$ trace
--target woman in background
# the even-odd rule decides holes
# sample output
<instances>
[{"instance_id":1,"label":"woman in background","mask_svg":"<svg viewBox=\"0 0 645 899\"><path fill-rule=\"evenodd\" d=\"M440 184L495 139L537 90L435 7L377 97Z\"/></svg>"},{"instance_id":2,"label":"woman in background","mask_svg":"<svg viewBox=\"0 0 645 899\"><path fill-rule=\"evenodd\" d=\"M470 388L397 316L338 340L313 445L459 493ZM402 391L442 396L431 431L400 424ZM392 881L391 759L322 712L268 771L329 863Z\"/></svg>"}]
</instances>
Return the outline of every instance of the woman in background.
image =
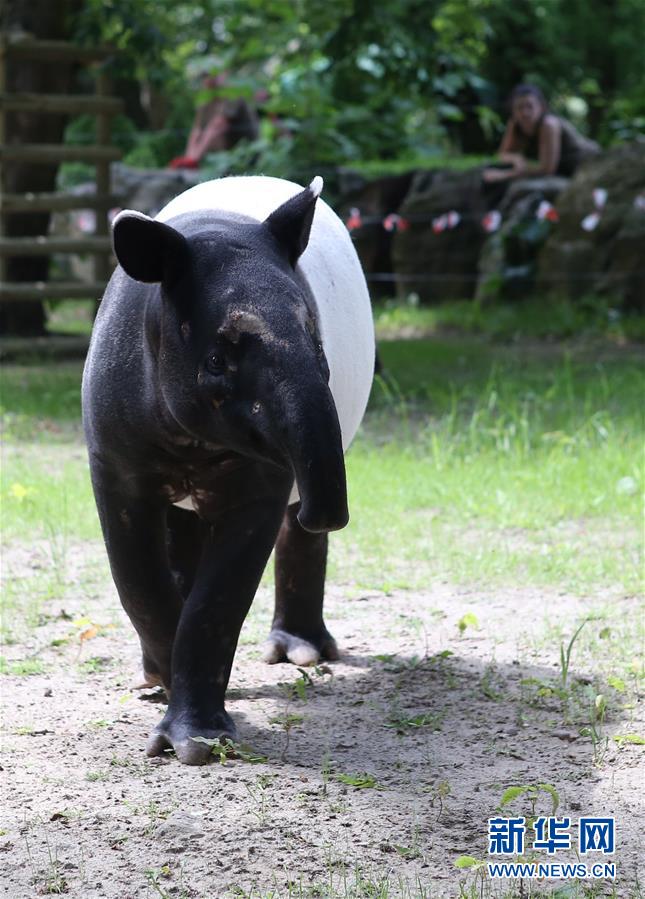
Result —
<instances>
[{"instance_id":1,"label":"woman in background","mask_svg":"<svg viewBox=\"0 0 645 899\"><path fill-rule=\"evenodd\" d=\"M487 183L508 181L512 179L553 175L570 177L583 160L599 152L599 146L579 133L570 122L551 113L545 98L540 89L532 85L525 84L515 87L510 97L511 116L498 151L502 165L490 167L483 172L483 180Z\"/></svg>"}]
</instances>

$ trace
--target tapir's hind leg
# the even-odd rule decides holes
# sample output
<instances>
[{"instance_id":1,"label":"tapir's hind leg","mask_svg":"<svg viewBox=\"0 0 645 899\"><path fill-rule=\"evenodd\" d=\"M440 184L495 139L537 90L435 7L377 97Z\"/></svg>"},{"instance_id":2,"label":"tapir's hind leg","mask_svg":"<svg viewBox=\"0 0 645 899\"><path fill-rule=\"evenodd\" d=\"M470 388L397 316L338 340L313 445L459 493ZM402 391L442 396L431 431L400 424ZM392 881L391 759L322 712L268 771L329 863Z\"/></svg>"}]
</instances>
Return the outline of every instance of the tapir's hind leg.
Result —
<instances>
[{"instance_id":1,"label":"tapir's hind leg","mask_svg":"<svg viewBox=\"0 0 645 899\"><path fill-rule=\"evenodd\" d=\"M264 660L270 663L288 660L297 665L314 665L321 659L333 660L339 658L335 641L326 629L323 618L323 606L328 540L327 534L315 534L305 531L297 521L299 502L287 508L275 546L275 612L271 631L265 647Z\"/></svg>"}]
</instances>

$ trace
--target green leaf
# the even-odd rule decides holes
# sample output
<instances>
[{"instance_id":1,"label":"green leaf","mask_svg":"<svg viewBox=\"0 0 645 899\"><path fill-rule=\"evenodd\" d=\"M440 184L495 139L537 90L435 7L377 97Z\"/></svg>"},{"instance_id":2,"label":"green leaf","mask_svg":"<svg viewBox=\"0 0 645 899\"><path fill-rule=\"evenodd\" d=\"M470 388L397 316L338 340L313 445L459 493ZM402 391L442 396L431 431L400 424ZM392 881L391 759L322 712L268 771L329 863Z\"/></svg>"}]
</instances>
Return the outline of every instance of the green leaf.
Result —
<instances>
[{"instance_id":1,"label":"green leaf","mask_svg":"<svg viewBox=\"0 0 645 899\"><path fill-rule=\"evenodd\" d=\"M551 796L553 804L552 813L554 816L559 805L559 795L555 787L549 784L541 783L537 785L538 789L548 793Z\"/></svg>"},{"instance_id":2,"label":"green leaf","mask_svg":"<svg viewBox=\"0 0 645 899\"><path fill-rule=\"evenodd\" d=\"M645 738L637 734L633 733L617 735L613 735L613 740L620 746L626 743L637 745L645 745Z\"/></svg>"},{"instance_id":3,"label":"green leaf","mask_svg":"<svg viewBox=\"0 0 645 899\"><path fill-rule=\"evenodd\" d=\"M463 869L481 865L482 863L481 861L471 856L465 855L461 855L454 861L454 865L458 868Z\"/></svg>"},{"instance_id":4,"label":"green leaf","mask_svg":"<svg viewBox=\"0 0 645 899\"><path fill-rule=\"evenodd\" d=\"M460 633L464 633L464 632L468 627L479 628L479 623L475 613L469 612L464 614L457 624Z\"/></svg>"},{"instance_id":5,"label":"green leaf","mask_svg":"<svg viewBox=\"0 0 645 899\"><path fill-rule=\"evenodd\" d=\"M624 681L620 678L615 676L609 676L607 679L607 684L617 691L622 693L626 691L626 685Z\"/></svg>"},{"instance_id":6,"label":"green leaf","mask_svg":"<svg viewBox=\"0 0 645 899\"><path fill-rule=\"evenodd\" d=\"M379 784L374 776L366 772L352 775L350 774L336 774L335 777L338 781L352 786L358 789L367 789L371 788L376 789L382 789L382 786Z\"/></svg>"},{"instance_id":7,"label":"green leaf","mask_svg":"<svg viewBox=\"0 0 645 899\"><path fill-rule=\"evenodd\" d=\"M520 796L526 793L530 788L530 786L512 786L505 790L502 796L499 807L502 808Z\"/></svg>"}]
</instances>

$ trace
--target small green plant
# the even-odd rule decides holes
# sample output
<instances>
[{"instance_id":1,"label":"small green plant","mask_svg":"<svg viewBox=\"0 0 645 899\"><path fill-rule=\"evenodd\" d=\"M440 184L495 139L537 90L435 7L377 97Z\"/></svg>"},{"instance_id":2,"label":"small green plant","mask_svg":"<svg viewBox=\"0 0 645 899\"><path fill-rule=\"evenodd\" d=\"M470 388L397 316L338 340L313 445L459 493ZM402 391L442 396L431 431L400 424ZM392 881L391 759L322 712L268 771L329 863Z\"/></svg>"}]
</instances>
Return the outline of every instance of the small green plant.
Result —
<instances>
[{"instance_id":1,"label":"small green plant","mask_svg":"<svg viewBox=\"0 0 645 899\"><path fill-rule=\"evenodd\" d=\"M162 879L167 880L171 877L171 870L168 864L155 869L147 869L145 873L146 878L149 884L162 899L172 899L172 894L165 889L161 882Z\"/></svg>"},{"instance_id":2,"label":"small green plant","mask_svg":"<svg viewBox=\"0 0 645 899\"><path fill-rule=\"evenodd\" d=\"M0 657L0 674L6 675L23 676L29 676L42 674L45 670L45 666L42 660L35 658L28 658L9 662L4 657Z\"/></svg>"},{"instance_id":3,"label":"small green plant","mask_svg":"<svg viewBox=\"0 0 645 899\"><path fill-rule=\"evenodd\" d=\"M190 738L197 742L202 743L211 747L212 754L219 760L220 764L224 765L230 760L240 760L252 764L266 763L268 758L256 752L249 745L237 743L229 738L218 738L212 739L198 736Z\"/></svg>"},{"instance_id":4,"label":"small green plant","mask_svg":"<svg viewBox=\"0 0 645 899\"><path fill-rule=\"evenodd\" d=\"M250 809L251 813L258 821L262 825L266 824L268 807L268 789L276 775L268 774L261 774L256 777L255 784L244 783L249 796L256 806Z\"/></svg>"},{"instance_id":5,"label":"small green plant","mask_svg":"<svg viewBox=\"0 0 645 899\"><path fill-rule=\"evenodd\" d=\"M508 787L503 794L499 805L498 810L503 811L504 807L513 802L520 797L525 797L531 806L528 816L529 820L536 818L536 806L540 797L545 794L550 798L552 807L551 814L555 815L560 802L558 793L554 785L543 783Z\"/></svg>"},{"instance_id":6,"label":"small green plant","mask_svg":"<svg viewBox=\"0 0 645 899\"><path fill-rule=\"evenodd\" d=\"M477 617L473 612L468 612L461 617L457 623L460 634L464 633L468 627L479 629L479 622Z\"/></svg>"},{"instance_id":7,"label":"small green plant","mask_svg":"<svg viewBox=\"0 0 645 899\"><path fill-rule=\"evenodd\" d=\"M335 779L342 783L352 786L357 789L375 789L379 790L383 789L374 776L368 773L364 772L365 773L351 774L338 773L334 775Z\"/></svg>"},{"instance_id":8,"label":"small green plant","mask_svg":"<svg viewBox=\"0 0 645 899\"><path fill-rule=\"evenodd\" d=\"M327 665L317 665L308 670L302 667L298 667L299 676L291 683L284 683L280 685L285 694L289 700L299 700L305 702L307 701L309 691L315 688L317 678L319 682L327 676L332 677L333 673Z\"/></svg>"},{"instance_id":9,"label":"small green plant","mask_svg":"<svg viewBox=\"0 0 645 899\"><path fill-rule=\"evenodd\" d=\"M435 731L440 731L444 715L442 713L432 712L421 713L415 716L409 716L404 713L393 712L385 723L384 727L396 730L397 734L404 735L408 734L412 730L428 727Z\"/></svg>"},{"instance_id":10,"label":"small green plant","mask_svg":"<svg viewBox=\"0 0 645 899\"><path fill-rule=\"evenodd\" d=\"M625 744L636 745L645 745L645 737L634 733L624 734L614 735L612 739L616 742L619 748L622 748Z\"/></svg>"},{"instance_id":11,"label":"small green plant","mask_svg":"<svg viewBox=\"0 0 645 899\"><path fill-rule=\"evenodd\" d=\"M421 791L430 795L430 806L434 808L436 802L438 806L437 820L440 820L444 807L444 801L451 793L451 789L450 785L447 781L443 780L433 784L424 786Z\"/></svg>"},{"instance_id":12,"label":"small green plant","mask_svg":"<svg viewBox=\"0 0 645 899\"><path fill-rule=\"evenodd\" d=\"M467 855L461 855L456 858L453 865L458 869L467 873L469 881L471 874L473 878L472 888L468 887L466 882L460 882L459 887L459 899L473 899L484 895L484 887L486 879L487 864L486 861Z\"/></svg>"},{"instance_id":13,"label":"small green plant","mask_svg":"<svg viewBox=\"0 0 645 899\"><path fill-rule=\"evenodd\" d=\"M93 656L80 663L78 667L81 672L87 674L98 674L108 669L113 663L113 659L108 657L100 656Z\"/></svg>"},{"instance_id":14,"label":"small green plant","mask_svg":"<svg viewBox=\"0 0 645 899\"><path fill-rule=\"evenodd\" d=\"M568 685L568 679L569 675L572 649L582 630L588 622L589 619L585 619L580 625L574 633L565 650L564 642L560 644L560 674L562 686L565 690Z\"/></svg>"},{"instance_id":15,"label":"small green plant","mask_svg":"<svg viewBox=\"0 0 645 899\"><path fill-rule=\"evenodd\" d=\"M487 698L495 702L502 700L505 694L500 690L496 688L496 683L499 683L500 679L495 667L493 664L489 664L486 668L480 682L481 691Z\"/></svg>"},{"instance_id":16,"label":"small green plant","mask_svg":"<svg viewBox=\"0 0 645 899\"><path fill-rule=\"evenodd\" d=\"M278 715L274 716L269 719L269 723L277 725L284 731L285 737L285 742L281 754L281 760L285 762L287 753L289 746L291 732L293 728L302 724L304 720L304 716L300 714L286 711Z\"/></svg>"},{"instance_id":17,"label":"small green plant","mask_svg":"<svg viewBox=\"0 0 645 899\"><path fill-rule=\"evenodd\" d=\"M607 708L607 702L606 697L602 694L594 694L592 690L589 712L589 724L580 730L581 736L590 736L593 748L593 762L596 767L601 767L607 753L609 746L609 737L603 734L603 729Z\"/></svg>"}]
</instances>

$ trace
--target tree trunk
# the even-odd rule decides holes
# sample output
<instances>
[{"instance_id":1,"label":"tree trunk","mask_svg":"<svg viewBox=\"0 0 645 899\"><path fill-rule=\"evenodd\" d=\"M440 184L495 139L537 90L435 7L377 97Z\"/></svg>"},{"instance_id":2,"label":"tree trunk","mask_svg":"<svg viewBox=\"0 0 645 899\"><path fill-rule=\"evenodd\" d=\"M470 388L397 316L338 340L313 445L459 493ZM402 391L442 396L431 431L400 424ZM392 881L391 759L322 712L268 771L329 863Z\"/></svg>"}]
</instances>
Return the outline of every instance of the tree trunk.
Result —
<instances>
[{"instance_id":1,"label":"tree trunk","mask_svg":"<svg viewBox=\"0 0 645 899\"><path fill-rule=\"evenodd\" d=\"M36 38L64 40L69 37L71 15L80 9L81 0L9 0L1 25L6 34L25 32ZM69 93L74 80L75 64L30 60L22 61L8 59L7 64L7 91L12 92L26 92ZM29 112L11 112L6 115L6 139L8 144L45 143L61 143L67 117L60 114L36 114ZM0 333L27 335L42 334L45 330L45 313L41 301L7 302L0 304ZM5 186L8 193L54 191L58 166L28 163L12 162L6 164ZM16 257L8 260L7 281L46 281L48 276L49 257ZM49 225L50 213L18 213L7 216L6 236L13 237L46 235Z\"/></svg>"}]
</instances>

